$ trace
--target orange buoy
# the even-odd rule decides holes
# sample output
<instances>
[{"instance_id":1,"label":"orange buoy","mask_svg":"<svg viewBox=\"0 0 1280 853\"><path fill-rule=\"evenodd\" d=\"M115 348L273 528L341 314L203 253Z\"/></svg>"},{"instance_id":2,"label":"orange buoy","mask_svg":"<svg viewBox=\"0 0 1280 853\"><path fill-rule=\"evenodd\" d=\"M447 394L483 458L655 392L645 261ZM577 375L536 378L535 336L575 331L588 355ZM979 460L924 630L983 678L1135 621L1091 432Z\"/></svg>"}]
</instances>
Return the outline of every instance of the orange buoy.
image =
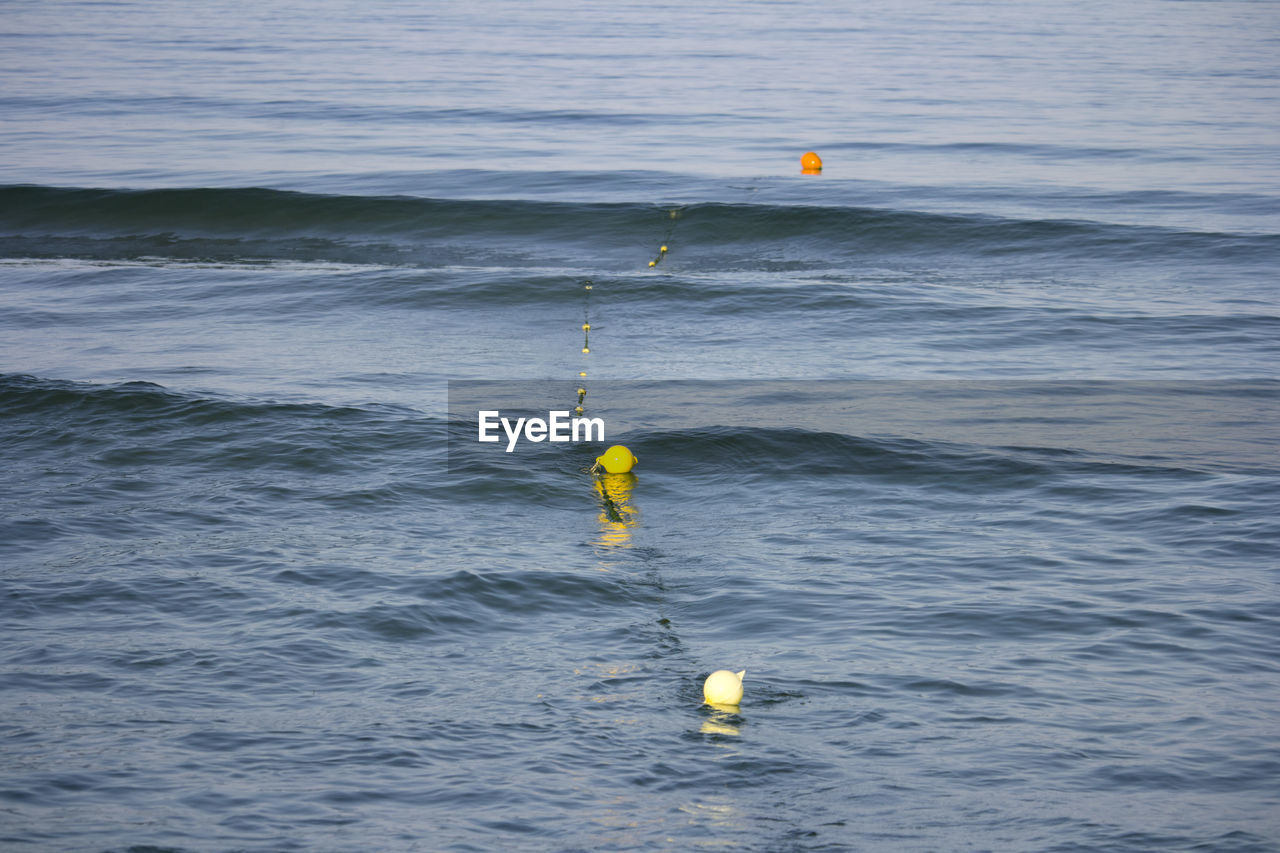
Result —
<instances>
[{"instance_id":1,"label":"orange buoy","mask_svg":"<svg viewBox=\"0 0 1280 853\"><path fill-rule=\"evenodd\" d=\"M802 173L816 173L821 171L822 167L822 160L815 152L807 152L801 158Z\"/></svg>"}]
</instances>

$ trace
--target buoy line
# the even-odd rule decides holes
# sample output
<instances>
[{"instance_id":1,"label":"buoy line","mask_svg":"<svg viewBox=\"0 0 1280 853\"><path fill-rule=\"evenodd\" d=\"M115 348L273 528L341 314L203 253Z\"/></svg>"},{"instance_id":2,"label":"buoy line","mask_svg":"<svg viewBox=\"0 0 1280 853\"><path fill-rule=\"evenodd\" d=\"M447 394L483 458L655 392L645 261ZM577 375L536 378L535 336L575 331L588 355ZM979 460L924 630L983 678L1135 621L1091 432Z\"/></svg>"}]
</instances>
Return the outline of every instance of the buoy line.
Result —
<instances>
[{"instance_id":1,"label":"buoy line","mask_svg":"<svg viewBox=\"0 0 1280 853\"><path fill-rule=\"evenodd\" d=\"M614 523L627 525L625 500L616 500L605 483L610 478L624 478L635 481L631 470L639 461L626 445L613 445L597 458L590 469L597 492L603 501L605 516ZM722 670L713 671L705 680L703 686L703 702L721 712L736 712L743 695L744 671ZM650 269L657 267L667 256L676 224L683 208L676 207L668 210L668 221L657 255L647 263ZM592 279L583 280L584 295L582 331L584 335L581 353L584 358L590 354L591 309ZM801 173L811 175L822 173L822 160L815 152L805 152L801 159ZM586 383L587 372L585 362L578 374L581 381L577 389L576 415L583 414L587 392Z\"/></svg>"},{"instance_id":2,"label":"buoy line","mask_svg":"<svg viewBox=\"0 0 1280 853\"><path fill-rule=\"evenodd\" d=\"M591 308L591 299L594 283L592 279L586 279L581 282L584 290L583 322L581 326L584 336L581 352L584 356L590 354ZM648 263L648 267L652 268L657 266L667 255L674 231L675 224L682 214L682 207L668 208L668 220L661 244L656 257ZM581 386L578 390L577 413L581 415L586 391ZM579 378L587 378L587 372L585 366L578 373Z\"/></svg>"}]
</instances>

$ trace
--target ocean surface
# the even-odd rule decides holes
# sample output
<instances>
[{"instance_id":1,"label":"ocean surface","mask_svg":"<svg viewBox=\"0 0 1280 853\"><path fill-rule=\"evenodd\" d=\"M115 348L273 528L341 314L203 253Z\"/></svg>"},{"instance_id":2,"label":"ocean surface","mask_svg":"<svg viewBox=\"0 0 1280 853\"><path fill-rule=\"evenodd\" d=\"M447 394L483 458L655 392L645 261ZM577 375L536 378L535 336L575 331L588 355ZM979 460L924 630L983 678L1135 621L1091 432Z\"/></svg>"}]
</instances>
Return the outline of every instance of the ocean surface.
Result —
<instances>
[{"instance_id":1,"label":"ocean surface","mask_svg":"<svg viewBox=\"0 0 1280 853\"><path fill-rule=\"evenodd\" d=\"M1280 837L1280 3L1215 0L1108 2L525 2L9 0L0 5L0 841L5 851L1277 851ZM589 442L479 442L480 411L541 418L578 408L604 426ZM703 705L702 681L715 669L747 670L739 707ZM593 471L594 458L621 442L640 459L630 475ZM801 174L800 155L823 157L821 174Z\"/></svg>"}]
</instances>

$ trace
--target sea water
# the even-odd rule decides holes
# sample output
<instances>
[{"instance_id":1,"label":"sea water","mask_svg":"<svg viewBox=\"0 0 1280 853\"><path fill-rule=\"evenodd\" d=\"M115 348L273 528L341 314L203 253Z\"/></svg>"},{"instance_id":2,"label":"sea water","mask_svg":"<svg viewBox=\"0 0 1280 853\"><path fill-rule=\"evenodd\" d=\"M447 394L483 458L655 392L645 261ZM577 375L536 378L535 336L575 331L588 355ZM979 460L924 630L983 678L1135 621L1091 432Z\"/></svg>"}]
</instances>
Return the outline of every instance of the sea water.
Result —
<instances>
[{"instance_id":1,"label":"sea water","mask_svg":"<svg viewBox=\"0 0 1280 853\"><path fill-rule=\"evenodd\" d=\"M1280 843L1280 435L1280 198L1279 5L1265 2L657 2L18 2L5 3L0 46L0 584L0 841L12 850L1274 850ZM605 427L602 441L479 443L477 412L539 418L578 407ZM702 706L702 679L718 668L748 673L738 709ZM593 473L594 457L619 442L640 457L633 476ZM821 175L799 173L806 150L825 159Z\"/></svg>"}]
</instances>

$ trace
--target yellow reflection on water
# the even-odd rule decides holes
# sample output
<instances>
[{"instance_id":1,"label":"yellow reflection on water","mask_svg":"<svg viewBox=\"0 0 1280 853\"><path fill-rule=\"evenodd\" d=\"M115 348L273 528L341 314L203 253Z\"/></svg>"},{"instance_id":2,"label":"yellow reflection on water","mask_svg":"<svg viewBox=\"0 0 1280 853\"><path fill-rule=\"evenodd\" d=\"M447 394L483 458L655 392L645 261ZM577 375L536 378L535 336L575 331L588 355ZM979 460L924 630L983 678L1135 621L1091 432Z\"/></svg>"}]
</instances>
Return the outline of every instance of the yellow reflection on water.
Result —
<instances>
[{"instance_id":1,"label":"yellow reflection on water","mask_svg":"<svg viewBox=\"0 0 1280 853\"><path fill-rule=\"evenodd\" d=\"M595 544L611 547L629 547L631 543L631 530L638 522L638 511L632 504L632 495L637 479L633 473L614 474L602 473L593 478L594 487L600 503L600 511L597 519L601 529Z\"/></svg>"},{"instance_id":2,"label":"yellow reflection on water","mask_svg":"<svg viewBox=\"0 0 1280 853\"><path fill-rule=\"evenodd\" d=\"M740 719L738 706L733 706L705 703L713 711L703 722L700 728L701 734L712 734L736 736L740 735Z\"/></svg>"}]
</instances>

